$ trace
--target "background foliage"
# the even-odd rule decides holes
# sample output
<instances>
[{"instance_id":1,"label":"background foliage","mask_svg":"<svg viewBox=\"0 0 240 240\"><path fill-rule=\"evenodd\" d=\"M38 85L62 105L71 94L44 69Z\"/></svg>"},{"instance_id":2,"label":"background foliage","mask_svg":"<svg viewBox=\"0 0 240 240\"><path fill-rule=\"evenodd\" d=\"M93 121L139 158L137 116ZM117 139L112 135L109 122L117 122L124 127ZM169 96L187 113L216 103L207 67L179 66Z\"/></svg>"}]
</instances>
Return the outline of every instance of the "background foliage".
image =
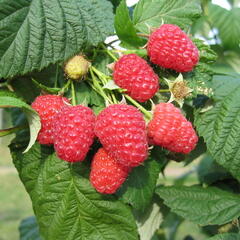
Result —
<instances>
[{"instance_id":1,"label":"background foliage","mask_svg":"<svg viewBox=\"0 0 240 240\"><path fill-rule=\"evenodd\" d=\"M17 135L10 145L13 162L31 199L35 216L23 220L19 228L21 240L34 239L112 239L173 240L207 239L226 240L240 239L239 231L240 201L239 195L240 163L239 151L240 101L239 87L240 73L240 29L239 20L240 16L239 1L229 0L230 10L225 9L207 0L151 0L140 0L136 6L128 8L125 1L92 0L88 1L81 0L27 1L1 0L0 5L0 72L1 82L0 107L11 107L8 113L12 118L13 129L7 129L0 132L1 136L17 131ZM185 159L166 154L161 148L154 148L144 166L134 169L127 181L114 196L105 196L97 193L90 185L88 180L89 162L70 166L56 157L52 148L34 144L39 126L36 113L28 106L41 91L58 92L64 85L65 78L62 69L62 63L71 56L80 52L84 52L96 68L107 74L110 72L105 66L113 61L106 53L102 45L106 37L114 34L114 28L120 40L120 45L144 57L147 53L139 48L147 42L138 33L149 34L151 28L157 28L162 22L178 25L191 34L200 52L200 61L194 72L185 74L184 77L194 90L193 95L186 101L183 109L189 119L193 120L201 139L196 149ZM87 104L97 113L105 107L103 98L94 91L86 81L75 85L77 102ZM183 175L173 178L163 177L172 164L169 160L184 161L173 165L187 168ZM174 72L155 69L161 77L176 77ZM30 131L22 130L29 121ZM32 147L27 153L23 153L27 146ZM9 86L16 94L9 93ZM91 159L93 153L91 151L87 158ZM155 100L166 97L159 95Z\"/></svg>"}]
</instances>

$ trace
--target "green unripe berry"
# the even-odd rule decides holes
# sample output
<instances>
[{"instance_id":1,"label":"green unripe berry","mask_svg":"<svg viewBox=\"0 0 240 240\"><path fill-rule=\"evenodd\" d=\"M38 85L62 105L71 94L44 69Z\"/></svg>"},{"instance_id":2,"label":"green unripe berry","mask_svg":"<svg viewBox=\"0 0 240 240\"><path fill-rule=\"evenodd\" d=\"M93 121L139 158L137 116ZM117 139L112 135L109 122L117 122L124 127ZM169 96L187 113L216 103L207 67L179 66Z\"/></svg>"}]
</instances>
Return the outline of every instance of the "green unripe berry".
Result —
<instances>
[{"instance_id":1,"label":"green unripe berry","mask_svg":"<svg viewBox=\"0 0 240 240\"><path fill-rule=\"evenodd\" d=\"M75 56L66 62L64 70L66 75L68 76L68 78L75 80L81 80L87 73L90 66L90 62L89 62L82 56L76 55L78 56Z\"/></svg>"}]
</instances>

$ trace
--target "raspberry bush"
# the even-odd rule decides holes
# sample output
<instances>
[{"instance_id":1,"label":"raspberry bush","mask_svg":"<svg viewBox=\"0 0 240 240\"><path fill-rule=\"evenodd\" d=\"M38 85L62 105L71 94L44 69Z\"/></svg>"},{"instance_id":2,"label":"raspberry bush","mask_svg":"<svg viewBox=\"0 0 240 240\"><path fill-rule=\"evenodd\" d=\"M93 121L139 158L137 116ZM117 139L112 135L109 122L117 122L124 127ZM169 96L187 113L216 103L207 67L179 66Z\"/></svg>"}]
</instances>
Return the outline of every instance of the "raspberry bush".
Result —
<instances>
[{"instance_id":1,"label":"raspberry bush","mask_svg":"<svg viewBox=\"0 0 240 240\"><path fill-rule=\"evenodd\" d=\"M240 238L240 199L239 195L240 167L240 130L240 83L239 66L230 61L222 71L223 57L233 54L236 60L239 49L239 42L233 39L231 29L225 30L214 13L220 13L226 24L230 13L207 1L193 0L140 0L131 8L127 8L126 1L100 0L78 0L74 1L60 0L43 1L31 0L2 0L0 4L0 107L7 108L12 117L13 128L0 130L0 137L15 133L15 137L9 146L14 164L21 180L31 199L35 216L22 221L20 228L20 239L65 240L97 239L108 240L148 240L213 239L236 240ZM167 169L175 163L183 168L195 165L194 169L169 182ZM212 44L203 24L208 24L208 28L218 28L219 34L214 37L216 43ZM195 182L188 182L192 174L198 175ZM118 43L107 38L116 34ZM240 12L236 6L231 11L236 15ZM183 235L180 229L189 224ZM240 37L240 32L236 30L235 35Z\"/></svg>"}]
</instances>

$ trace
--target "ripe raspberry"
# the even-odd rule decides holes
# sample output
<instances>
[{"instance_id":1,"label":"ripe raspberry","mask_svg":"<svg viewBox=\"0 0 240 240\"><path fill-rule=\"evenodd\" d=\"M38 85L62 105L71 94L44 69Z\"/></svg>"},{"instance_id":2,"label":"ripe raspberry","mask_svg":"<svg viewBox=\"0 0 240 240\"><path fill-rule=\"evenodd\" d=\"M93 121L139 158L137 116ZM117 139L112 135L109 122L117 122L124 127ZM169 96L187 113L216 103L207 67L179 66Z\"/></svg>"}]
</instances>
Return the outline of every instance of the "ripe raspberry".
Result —
<instances>
[{"instance_id":1,"label":"ripe raspberry","mask_svg":"<svg viewBox=\"0 0 240 240\"><path fill-rule=\"evenodd\" d=\"M87 74L90 64L83 56L76 55L78 56L75 56L69 60L68 61L65 66L64 70L67 76L72 79L75 80L80 80L83 76Z\"/></svg>"},{"instance_id":2,"label":"ripe raspberry","mask_svg":"<svg viewBox=\"0 0 240 240\"><path fill-rule=\"evenodd\" d=\"M93 186L98 192L106 194L111 194L115 193L117 189L121 186L126 179L128 175L128 173L130 169L121 165L115 160L111 157L108 154L104 148L102 148L98 150L98 151L95 155L92 162L91 166L90 181Z\"/></svg>"},{"instance_id":3,"label":"ripe raspberry","mask_svg":"<svg viewBox=\"0 0 240 240\"><path fill-rule=\"evenodd\" d=\"M79 105L77 106L68 106L63 108L61 112L56 115L54 125L53 124L54 130L54 147L58 157L66 161L70 162L83 161L89 149L93 142L94 138L94 129L95 117L92 110L90 108Z\"/></svg>"},{"instance_id":4,"label":"ripe raspberry","mask_svg":"<svg viewBox=\"0 0 240 240\"><path fill-rule=\"evenodd\" d=\"M115 104L111 105L105 109L98 115L95 127L95 133L104 147L108 152L110 156L117 160L122 165L130 167L134 167L139 165L147 158L148 152L146 125L142 114L134 107L129 105L121 104Z\"/></svg>"},{"instance_id":5,"label":"ripe raspberry","mask_svg":"<svg viewBox=\"0 0 240 240\"><path fill-rule=\"evenodd\" d=\"M159 145L173 152L183 153L186 154L192 151L195 147L197 143L198 138L192 125L182 114L180 110L170 103L161 103L156 106L153 118L148 125L148 134L150 141L157 145Z\"/></svg>"},{"instance_id":6,"label":"ripe raspberry","mask_svg":"<svg viewBox=\"0 0 240 240\"><path fill-rule=\"evenodd\" d=\"M198 49L193 43L189 37L177 26L170 24L164 24L154 31L150 36L147 47L148 53L152 62L162 67L172 69L178 72L187 72L192 71L193 67L198 63L199 57Z\"/></svg>"},{"instance_id":7,"label":"ripe raspberry","mask_svg":"<svg viewBox=\"0 0 240 240\"><path fill-rule=\"evenodd\" d=\"M53 144L53 128L52 130L53 119L56 113L60 111L62 107L66 105L66 103L70 103L68 99L64 97L55 95L45 95L41 96L38 96L34 101L32 104L32 108L36 110L38 113L40 117L41 121L41 129L39 133L38 132L38 137L37 139L40 144Z\"/></svg>"},{"instance_id":8,"label":"ripe raspberry","mask_svg":"<svg viewBox=\"0 0 240 240\"><path fill-rule=\"evenodd\" d=\"M148 100L153 97L159 88L159 81L158 77L144 59L141 58L135 54L129 54L121 57L116 63L114 67L113 78L117 85L124 89L126 89L128 94L134 99L140 102L144 102Z\"/></svg>"}]
</instances>

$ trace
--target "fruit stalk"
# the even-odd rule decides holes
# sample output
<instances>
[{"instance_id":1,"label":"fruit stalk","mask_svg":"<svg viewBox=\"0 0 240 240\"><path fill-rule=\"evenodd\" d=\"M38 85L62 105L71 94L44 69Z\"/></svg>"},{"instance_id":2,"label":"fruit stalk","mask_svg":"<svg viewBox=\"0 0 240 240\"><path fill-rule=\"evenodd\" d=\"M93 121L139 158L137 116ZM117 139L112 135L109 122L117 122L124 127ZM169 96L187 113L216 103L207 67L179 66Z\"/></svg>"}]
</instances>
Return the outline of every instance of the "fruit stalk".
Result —
<instances>
[{"instance_id":1,"label":"fruit stalk","mask_svg":"<svg viewBox=\"0 0 240 240\"><path fill-rule=\"evenodd\" d=\"M127 99L144 114L147 120L150 120L152 118L152 114L148 111L140 104L128 95L126 94L124 94L124 97ZM95 77L93 71L97 74L102 83L105 84L107 78L109 78L109 77L95 68L93 67L90 68L90 73L91 73L93 80ZM99 84L98 85L101 91L102 92L103 92L105 96L105 94L103 90ZM117 90L122 94L121 89ZM114 93L111 94L114 95L115 100L116 99ZM114 101L113 103L117 103L117 99L116 102ZM104 98L105 100L105 97Z\"/></svg>"},{"instance_id":2,"label":"fruit stalk","mask_svg":"<svg viewBox=\"0 0 240 240\"><path fill-rule=\"evenodd\" d=\"M93 67L90 68L90 72L92 79L92 83L90 84L92 88L102 96L106 102L110 102L108 103L113 104L113 101L107 96L102 88L98 82L93 72ZM98 77L100 78L99 74Z\"/></svg>"},{"instance_id":3,"label":"fruit stalk","mask_svg":"<svg viewBox=\"0 0 240 240\"><path fill-rule=\"evenodd\" d=\"M71 81L71 91L72 101L72 105L75 106L77 105L76 96L75 90L74 83L75 82Z\"/></svg>"}]
</instances>

